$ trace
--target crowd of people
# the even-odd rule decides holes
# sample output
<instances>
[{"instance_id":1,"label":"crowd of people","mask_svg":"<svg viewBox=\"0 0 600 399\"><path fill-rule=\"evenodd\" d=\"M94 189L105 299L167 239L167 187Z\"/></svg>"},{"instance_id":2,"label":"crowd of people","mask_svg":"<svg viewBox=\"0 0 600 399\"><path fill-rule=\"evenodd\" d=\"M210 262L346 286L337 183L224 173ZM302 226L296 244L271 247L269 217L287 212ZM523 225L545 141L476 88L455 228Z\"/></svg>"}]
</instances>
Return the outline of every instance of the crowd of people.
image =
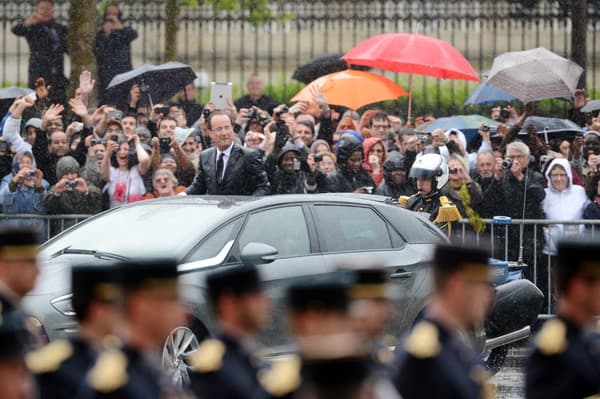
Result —
<instances>
[{"instance_id":1,"label":"crowd of people","mask_svg":"<svg viewBox=\"0 0 600 399\"><path fill-rule=\"evenodd\" d=\"M321 276L318 280L295 282L285 288L285 303L272 303L256 264L214 269L205 275L205 295L216 327L193 351L179 352L193 341L176 333L191 316L181 299L176 261L168 258L119 262L100 265L74 265L70 271L72 288L71 307L77 322L77 332L64 339L47 343L38 323L31 323L20 301L34 288L39 270L36 261L38 237L33 230L0 230L0 395L3 399L116 398L122 399L177 398L401 399L442 398L486 399L494 397L490 375L481 361L481 352L468 337L483 323L494 302L494 270L484 249L444 243L435 247L431 267L433 294L410 331L393 351L383 333L392 313L389 281L385 269L342 266L339 270ZM525 367L525 398L587 398L600 392L597 316L600 311L600 246L598 242L562 241L558 245L557 283L559 296L556 318L547 321L536 337ZM273 306L285 306L286 325L296 352L268 360L259 355L257 336L270 322Z\"/></svg>"}]
</instances>

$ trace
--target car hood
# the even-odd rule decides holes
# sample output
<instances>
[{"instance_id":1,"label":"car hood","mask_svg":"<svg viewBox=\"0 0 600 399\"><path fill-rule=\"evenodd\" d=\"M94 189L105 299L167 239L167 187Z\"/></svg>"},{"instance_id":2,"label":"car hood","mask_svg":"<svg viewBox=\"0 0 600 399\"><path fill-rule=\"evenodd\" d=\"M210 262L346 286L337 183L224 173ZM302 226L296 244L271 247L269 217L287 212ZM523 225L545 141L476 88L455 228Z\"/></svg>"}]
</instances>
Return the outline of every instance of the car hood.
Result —
<instances>
[{"instance_id":1,"label":"car hood","mask_svg":"<svg viewBox=\"0 0 600 399\"><path fill-rule=\"evenodd\" d=\"M64 255L54 259L45 259L39 261L40 271L36 283L35 289L28 294L28 296L55 294L65 294L70 292L71 270L72 266L76 264L109 264L106 262L99 261L91 256L83 256L81 255L73 256Z\"/></svg>"}]
</instances>

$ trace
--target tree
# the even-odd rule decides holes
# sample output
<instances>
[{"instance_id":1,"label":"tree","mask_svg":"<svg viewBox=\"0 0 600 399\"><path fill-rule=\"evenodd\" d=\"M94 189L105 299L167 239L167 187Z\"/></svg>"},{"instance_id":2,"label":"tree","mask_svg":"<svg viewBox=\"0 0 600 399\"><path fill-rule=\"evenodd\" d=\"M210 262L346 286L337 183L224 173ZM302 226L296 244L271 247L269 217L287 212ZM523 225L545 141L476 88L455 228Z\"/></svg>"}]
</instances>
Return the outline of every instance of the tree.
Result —
<instances>
[{"instance_id":1,"label":"tree","mask_svg":"<svg viewBox=\"0 0 600 399\"><path fill-rule=\"evenodd\" d=\"M97 19L96 0L70 0L68 30L68 41L71 63L70 86L68 92L68 97L73 94L79 83L79 75L84 70L88 70L95 74L96 68L95 58L93 52L93 47L95 40L96 23Z\"/></svg>"},{"instance_id":2,"label":"tree","mask_svg":"<svg viewBox=\"0 0 600 399\"><path fill-rule=\"evenodd\" d=\"M586 41L588 22L588 4L587 0L571 0L571 60L583 67L584 71L578 83L578 88L585 88L586 84L587 49Z\"/></svg>"}]
</instances>

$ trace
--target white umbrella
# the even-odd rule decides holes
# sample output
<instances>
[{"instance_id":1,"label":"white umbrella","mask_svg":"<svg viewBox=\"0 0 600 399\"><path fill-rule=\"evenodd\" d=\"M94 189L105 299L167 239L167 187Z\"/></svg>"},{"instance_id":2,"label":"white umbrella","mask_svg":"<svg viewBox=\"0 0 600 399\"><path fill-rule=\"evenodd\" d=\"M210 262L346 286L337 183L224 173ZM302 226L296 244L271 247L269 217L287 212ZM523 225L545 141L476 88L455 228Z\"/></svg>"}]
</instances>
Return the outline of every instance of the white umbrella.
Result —
<instances>
[{"instance_id":1,"label":"white umbrella","mask_svg":"<svg viewBox=\"0 0 600 399\"><path fill-rule=\"evenodd\" d=\"M488 84L504 90L526 103L543 99L572 96L576 88L580 77L583 72L583 68L575 63L560 56L542 47L529 50L505 53L495 58L493 65L488 78Z\"/></svg>"}]
</instances>

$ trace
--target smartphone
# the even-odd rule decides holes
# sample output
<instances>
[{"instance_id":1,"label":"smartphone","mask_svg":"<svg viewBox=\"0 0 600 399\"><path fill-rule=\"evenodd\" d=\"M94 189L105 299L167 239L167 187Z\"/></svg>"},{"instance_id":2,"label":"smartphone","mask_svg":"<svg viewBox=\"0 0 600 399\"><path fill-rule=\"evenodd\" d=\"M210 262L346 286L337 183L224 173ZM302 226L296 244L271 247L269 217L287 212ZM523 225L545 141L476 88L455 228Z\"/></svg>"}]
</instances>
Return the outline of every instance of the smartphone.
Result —
<instances>
[{"instance_id":1,"label":"smartphone","mask_svg":"<svg viewBox=\"0 0 600 399\"><path fill-rule=\"evenodd\" d=\"M37 102L37 96L35 92L31 93L26 96L35 102L36 100Z\"/></svg>"},{"instance_id":2,"label":"smartphone","mask_svg":"<svg viewBox=\"0 0 600 399\"><path fill-rule=\"evenodd\" d=\"M123 116L123 112L118 110L112 110L114 111L109 111L107 116L109 120L121 120Z\"/></svg>"},{"instance_id":3,"label":"smartphone","mask_svg":"<svg viewBox=\"0 0 600 399\"><path fill-rule=\"evenodd\" d=\"M161 137L160 139L159 137L160 153L166 153L170 152L170 148L171 138L169 137Z\"/></svg>"},{"instance_id":4,"label":"smartphone","mask_svg":"<svg viewBox=\"0 0 600 399\"><path fill-rule=\"evenodd\" d=\"M217 110L222 110L228 107L227 101L232 98L232 82L222 83L211 82L210 91L210 101L214 103Z\"/></svg>"}]
</instances>

